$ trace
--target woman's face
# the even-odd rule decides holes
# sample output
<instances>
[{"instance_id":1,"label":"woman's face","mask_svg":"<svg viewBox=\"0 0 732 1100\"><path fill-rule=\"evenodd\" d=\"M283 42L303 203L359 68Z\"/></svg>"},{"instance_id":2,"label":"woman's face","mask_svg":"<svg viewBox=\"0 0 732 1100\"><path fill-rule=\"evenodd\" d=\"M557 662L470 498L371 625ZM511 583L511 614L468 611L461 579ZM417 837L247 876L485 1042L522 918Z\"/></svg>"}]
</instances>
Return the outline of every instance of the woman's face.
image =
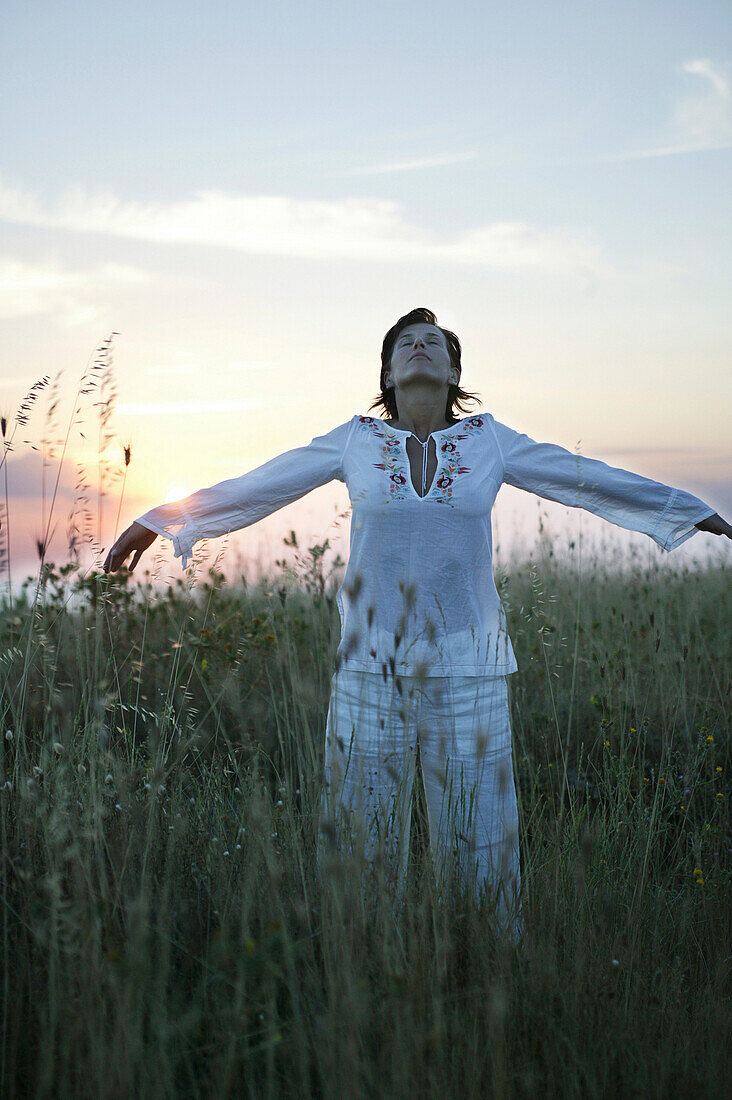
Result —
<instances>
[{"instance_id":1,"label":"woman's face","mask_svg":"<svg viewBox=\"0 0 732 1100\"><path fill-rule=\"evenodd\" d=\"M438 385L458 384L458 371L452 366L446 340L440 329L433 325L422 322L409 325L400 331L393 348L390 367L385 376L386 385L398 388L415 381L430 381Z\"/></svg>"}]
</instances>

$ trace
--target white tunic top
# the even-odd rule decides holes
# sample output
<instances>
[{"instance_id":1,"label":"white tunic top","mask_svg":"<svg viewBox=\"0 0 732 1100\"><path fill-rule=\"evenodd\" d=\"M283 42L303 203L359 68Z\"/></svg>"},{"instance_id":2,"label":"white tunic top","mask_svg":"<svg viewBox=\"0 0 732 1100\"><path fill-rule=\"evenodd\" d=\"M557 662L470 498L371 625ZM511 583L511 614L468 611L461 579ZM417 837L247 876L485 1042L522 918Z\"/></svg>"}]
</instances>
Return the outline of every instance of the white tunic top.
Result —
<instances>
[{"instance_id":1,"label":"white tunic top","mask_svg":"<svg viewBox=\"0 0 732 1100\"><path fill-rule=\"evenodd\" d=\"M493 575L491 511L501 484L506 483L572 507L581 507L621 527L648 534L663 550L672 551L696 533L695 524L716 511L691 494L548 443L537 442L481 412L434 433L438 468L424 496L413 487L406 445L411 432L388 426L383 420L358 414L306 445L287 451L244 475L195 492L184 500L154 508L136 521L172 541L185 569L195 541L247 527L335 478L346 484L352 505L349 563L337 597L342 630L338 653L342 667L362 671L433 675L505 675L518 669ZM423 444L426 469L428 440Z\"/></svg>"}]
</instances>

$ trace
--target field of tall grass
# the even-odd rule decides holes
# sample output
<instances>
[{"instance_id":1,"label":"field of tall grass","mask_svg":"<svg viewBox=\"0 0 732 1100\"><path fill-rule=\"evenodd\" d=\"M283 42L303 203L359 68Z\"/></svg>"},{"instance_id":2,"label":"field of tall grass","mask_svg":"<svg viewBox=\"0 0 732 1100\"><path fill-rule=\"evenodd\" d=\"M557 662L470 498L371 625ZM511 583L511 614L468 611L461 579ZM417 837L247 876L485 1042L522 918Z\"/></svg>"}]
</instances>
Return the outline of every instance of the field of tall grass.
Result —
<instances>
[{"instance_id":1,"label":"field of tall grass","mask_svg":"<svg viewBox=\"0 0 732 1100\"><path fill-rule=\"evenodd\" d=\"M363 888L358 858L330 850L319 875L316 858L326 710L339 623L325 545L301 549L295 567L275 568L256 585L226 580L217 565L165 588L155 583L154 546L133 575L49 563L41 544L39 576L4 596L0 611L0 803L2 858L2 1097L722 1097L729 1081L731 834L729 816L730 636L729 575L723 559L690 569L671 569L660 552L653 565L592 559L577 573L562 548L545 543L541 551L496 576L520 668L509 680L519 810L525 938L518 947L495 935L490 910L458 883L439 894L429 861L423 796L417 783L406 904L396 911L379 866Z\"/></svg>"}]
</instances>

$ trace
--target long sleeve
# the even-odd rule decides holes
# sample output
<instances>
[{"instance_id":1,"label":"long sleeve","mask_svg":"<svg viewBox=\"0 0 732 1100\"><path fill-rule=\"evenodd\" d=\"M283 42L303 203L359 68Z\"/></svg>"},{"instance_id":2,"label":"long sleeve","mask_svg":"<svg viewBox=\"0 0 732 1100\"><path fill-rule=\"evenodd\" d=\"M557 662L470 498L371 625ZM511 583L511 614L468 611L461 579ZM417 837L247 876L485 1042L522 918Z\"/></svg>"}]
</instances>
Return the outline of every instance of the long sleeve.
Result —
<instances>
[{"instance_id":1,"label":"long sleeve","mask_svg":"<svg viewBox=\"0 0 732 1100\"><path fill-rule=\"evenodd\" d=\"M538 442L498 422L491 421L504 467L503 479L506 483L569 506L583 508L621 527L647 534L664 550L671 551L696 534L695 524L715 513L715 509L686 491L674 488L622 469L610 466L602 461L575 454L558 445Z\"/></svg>"},{"instance_id":2,"label":"long sleeve","mask_svg":"<svg viewBox=\"0 0 732 1100\"><path fill-rule=\"evenodd\" d=\"M245 474L197 491L182 500L155 507L135 521L162 536L172 539L176 557L182 557L183 569L187 566L195 542L203 538L216 537L251 525L320 486L334 479L344 481L342 458L352 421L347 421L326 434L314 437L309 444L287 451Z\"/></svg>"}]
</instances>

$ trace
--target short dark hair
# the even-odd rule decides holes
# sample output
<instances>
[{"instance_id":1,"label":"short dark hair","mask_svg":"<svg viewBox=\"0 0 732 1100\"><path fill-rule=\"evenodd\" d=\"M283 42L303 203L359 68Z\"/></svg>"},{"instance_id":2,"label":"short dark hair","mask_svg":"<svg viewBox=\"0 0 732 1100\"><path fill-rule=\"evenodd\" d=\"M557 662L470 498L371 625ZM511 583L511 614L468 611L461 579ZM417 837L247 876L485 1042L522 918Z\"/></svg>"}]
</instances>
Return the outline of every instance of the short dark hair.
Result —
<instances>
[{"instance_id":1,"label":"short dark hair","mask_svg":"<svg viewBox=\"0 0 732 1100\"><path fill-rule=\"evenodd\" d=\"M445 337L452 366L456 369L459 380L461 373L461 344L456 334L437 325L436 316L432 311L423 307L418 307L401 317L385 335L382 346L380 383L381 391L372 403L369 409L382 407L390 419L399 419L394 387L385 387L385 375L391 364L391 359L395 343L401 330L413 323L426 323L437 327ZM465 391L457 384L449 385L445 414L446 419L452 423L456 422L459 418L456 414L471 411L463 406L462 402L469 401L480 402L476 395Z\"/></svg>"}]
</instances>

